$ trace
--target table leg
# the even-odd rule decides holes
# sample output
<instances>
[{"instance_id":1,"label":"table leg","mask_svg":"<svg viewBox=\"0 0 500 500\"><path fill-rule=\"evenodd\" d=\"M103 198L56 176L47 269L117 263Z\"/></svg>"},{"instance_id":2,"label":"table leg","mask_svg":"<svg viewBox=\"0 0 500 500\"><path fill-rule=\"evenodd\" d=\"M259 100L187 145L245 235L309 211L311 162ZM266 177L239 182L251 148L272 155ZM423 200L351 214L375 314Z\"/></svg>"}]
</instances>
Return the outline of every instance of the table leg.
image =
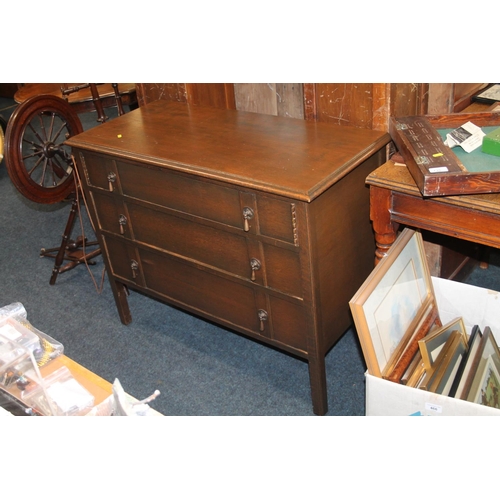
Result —
<instances>
[{"instance_id":1,"label":"table leg","mask_svg":"<svg viewBox=\"0 0 500 500\"><path fill-rule=\"evenodd\" d=\"M391 221L391 190L385 189L374 186L370 186L370 216L374 232L376 245L375 258L375 265L377 265L387 252L396 239L398 224Z\"/></svg>"}]
</instances>

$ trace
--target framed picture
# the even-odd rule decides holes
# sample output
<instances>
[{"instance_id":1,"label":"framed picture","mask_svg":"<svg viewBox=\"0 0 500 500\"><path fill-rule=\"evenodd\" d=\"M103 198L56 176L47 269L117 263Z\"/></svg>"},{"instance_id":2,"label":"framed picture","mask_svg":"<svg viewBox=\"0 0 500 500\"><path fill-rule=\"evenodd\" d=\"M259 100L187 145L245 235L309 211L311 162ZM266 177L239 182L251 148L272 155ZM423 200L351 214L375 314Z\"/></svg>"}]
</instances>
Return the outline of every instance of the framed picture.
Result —
<instances>
[{"instance_id":1,"label":"framed picture","mask_svg":"<svg viewBox=\"0 0 500 500\"><path fill-rule=\"evenodd\" d=\"M458 331L462 334L465 345L468 343L466 329L462 318L456 318L445 325L434 329L422 339L418 341L420 351L426 370L431 370L433 364L452 332Z\"/></svg>"},{"instance_id":2,"label":"framed picture","mask_svg":"<svg viewBox=\"0 0 500 500\"><path fill-rule=\"evenodd\" d=\"M479 389L475 395L470 400L476 403L495 408L500 408L500 374L496 364L490 356L487 360L482 360L480 367L480 378Z\"/></svg>"},{"instance_id":3,"label":"framed picture","mask_svg":"<svg viewBox=\"0 0 500 500\"><path fill-rule=\"evenodd\" d=\"M440 325L431 278L425 256L421 233L405 228L385 256L368 277L349 303L369 374L374 376L389 378L397 371L400 380L418 351L418 340L428 333L432 325L436 322Z\"/></svg>"},{"instance_id":4,"label":"framed picture","mask_svg":"<svg viewBox=\"0 0 500 500\"><path fill-rule=\"evenodd\" d=\"M468 350L462 360L449 393L448 397L455 397L459 398L462 392L469 373L471 361L474 357L480 343L482 333L478 325L475 324L468 339Z\"/></svg>"},{"instance_id":5,"label":"framed picture","mask_svg":"<svg viewBox=\"0 0 500 500\"><path fill-rule=\"evenodd\" d=\"M475 357L475 366L478 366L471 374L472 378L472 382L466 398L467 402L468 401L495 407L500 408L499 402L500 380L500 354L498 346L490 328L486 327Z\"/></svg>"},{"instance_id":6,"label":"framed picture","mask_svg":"<svg viewBox=\"0 0 500 500\"><path fill-rule=\"evenodd\" d=\"M472 97L472 101L483 102L481 103L492 104L500 101L500 84L493 84Z\"/></svg>"},{"instance_id":7,"label":"framed picture","mask_svg":"<svg viewBox=\"0 0 500 500\"><path fill-rule=\"evenodd\" d=\"M426 374L424 363L420 357L419 363L415 366L407 380L406 379L405 385L416 388L419 387L422 381Z\"/></svg>"},{"instance_id":8,"label":"framed picture","mask_svg":"<svg viewBox=\"0 0 500 500\"><path fill-rule=\"evenodd\" d=\"M461 362L467 351L467 337L459 330L452 331L444 345L443 345L430 370L426 371L426 375L419 388L447 396L453 383Z\"/></svg>"},{"instance_id":9,"label":"framed picture","mask_svg":"<svg viewBox=\"0 0 500 500\"><path fill-rule=\"evenodd\" d=\"M416 354L403 375L400 381L401 384L407 385L412 376L419 367L424 365L423 364L422 357L419 351L418 350Z\"/></svg>"}]
</instances>

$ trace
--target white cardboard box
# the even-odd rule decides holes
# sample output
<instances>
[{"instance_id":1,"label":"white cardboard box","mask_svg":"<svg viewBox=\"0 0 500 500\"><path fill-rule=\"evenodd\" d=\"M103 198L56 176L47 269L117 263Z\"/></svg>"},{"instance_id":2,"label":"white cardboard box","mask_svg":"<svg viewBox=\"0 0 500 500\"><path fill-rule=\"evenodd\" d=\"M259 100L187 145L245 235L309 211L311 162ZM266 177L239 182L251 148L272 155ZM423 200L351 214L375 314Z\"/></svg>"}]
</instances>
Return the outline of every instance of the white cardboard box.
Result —
<instances>
[{"instance_id":1,"label":"white cardboard box","mask_svg":"<svg viewBox=\"0 0 500 500\"><path fill-rule=\"evenodd\" d=\"M375 416L500 416L500 410L437 394L381 379L366 373L366 416ZM462 317L468 334L476 323L483 331L486 326L490 327L496 339L500 344L500 293L491 290L448 280L432 277L433 285L440 315L443 324L458 317Z\"/></svg>"}]
</instances>

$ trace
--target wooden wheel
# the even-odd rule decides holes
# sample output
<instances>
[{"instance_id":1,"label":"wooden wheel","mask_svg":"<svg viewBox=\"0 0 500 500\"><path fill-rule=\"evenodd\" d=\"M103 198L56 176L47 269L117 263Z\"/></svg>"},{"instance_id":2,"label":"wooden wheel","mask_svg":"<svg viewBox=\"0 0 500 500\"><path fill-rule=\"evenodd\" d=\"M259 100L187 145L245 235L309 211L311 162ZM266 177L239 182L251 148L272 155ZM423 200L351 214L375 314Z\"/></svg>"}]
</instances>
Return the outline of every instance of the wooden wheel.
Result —
<instances>
[{"instance_id":1,"label":"wooden wheel","mask_svg":"<svg viewBox=\"0 0 500 500\"><path fill-rule=\"evenodd\" d=\"M4 140L3 123L0 123L0 163L1 163L3 159L4 149Z\"/></svg>"},{"instance_id":2,"label":"wooden wheel","mask_svg":"<svg viewBox=\"0 0 500 500\"><path fill-rule=\"evenodd\" d=\"M49 95L39 95L28 99L17 107L9 120L5 136L5 160L8 174L16 188L27 198L35 202L48 204L60 202L69 196L75 190L73 161L71 157L71 148L63 144L66 139L82 132L83 128L78 116L64 99Z\"/></svg>"}]
</instances>

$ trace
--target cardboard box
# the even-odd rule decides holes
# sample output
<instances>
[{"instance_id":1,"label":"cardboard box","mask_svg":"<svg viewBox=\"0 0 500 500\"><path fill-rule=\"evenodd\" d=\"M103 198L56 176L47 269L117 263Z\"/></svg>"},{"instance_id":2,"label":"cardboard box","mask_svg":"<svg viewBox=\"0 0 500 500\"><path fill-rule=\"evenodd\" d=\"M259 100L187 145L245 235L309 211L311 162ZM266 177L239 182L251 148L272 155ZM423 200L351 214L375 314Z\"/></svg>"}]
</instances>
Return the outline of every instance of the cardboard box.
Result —
<instances>
[{"instance_id":1,"label":"cardboard box","mask_svg":"<svg viewBox=\"0 0 500 500\"><path fill-rule=\"evenodd\" d=\"M366 373L366 416L500 416L500 410L441 395L395 383ZM483 331L486 326L490 327L498 343L500 343L500 293L490 290L444 279L433 277L432 281L441 319L445 323L462 316L468 334L476 323Z\"/></svg>"}]
</instances>

